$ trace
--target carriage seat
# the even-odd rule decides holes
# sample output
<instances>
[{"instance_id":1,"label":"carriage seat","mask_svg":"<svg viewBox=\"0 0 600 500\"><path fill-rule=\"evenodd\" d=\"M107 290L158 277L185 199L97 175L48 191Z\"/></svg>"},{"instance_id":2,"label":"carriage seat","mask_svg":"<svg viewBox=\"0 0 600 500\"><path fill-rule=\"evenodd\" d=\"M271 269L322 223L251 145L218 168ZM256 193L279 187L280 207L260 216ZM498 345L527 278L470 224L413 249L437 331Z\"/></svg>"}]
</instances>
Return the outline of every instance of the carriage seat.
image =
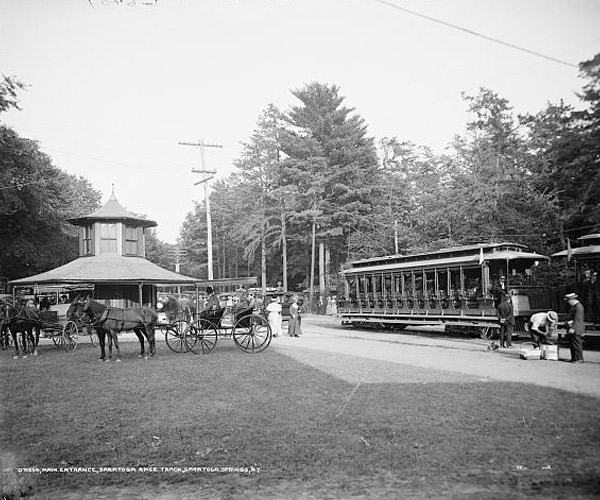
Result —
<instances>
[{"instance_id":1,"label":"carriage seat","mask_svg":"<svg viewBox=\"0 0 600 500\"><path fill-rule=\"evenodd\" d=\"M47 310L43 310L45 311L40 311L42 321L52 323L57 323L58 321L58 313L57 311Z\"/></svg>"},{"instance_id":2,"label":"carriage seat","mask_svg":"<svg viewBox=\"0 0 600 500\"><path fill-rule=\"evenodd\" d=\"M202 311L198 314L198 319L204 319L209 321L215 325L220 327L220 323L225 311L225 308L220 308L216 309L210 309Z\"/></svg>"},{"instance_id":3,"label":"carriage seat","mask_svg":"<svg viewBox=\"0 0 600 500\"><path fill-rule=\"evenodd\" d=\"M235 311L235 320L236 322L241 318L252 314L254 310L254 306L251 306Z\"/></svg>"}]
</instances>

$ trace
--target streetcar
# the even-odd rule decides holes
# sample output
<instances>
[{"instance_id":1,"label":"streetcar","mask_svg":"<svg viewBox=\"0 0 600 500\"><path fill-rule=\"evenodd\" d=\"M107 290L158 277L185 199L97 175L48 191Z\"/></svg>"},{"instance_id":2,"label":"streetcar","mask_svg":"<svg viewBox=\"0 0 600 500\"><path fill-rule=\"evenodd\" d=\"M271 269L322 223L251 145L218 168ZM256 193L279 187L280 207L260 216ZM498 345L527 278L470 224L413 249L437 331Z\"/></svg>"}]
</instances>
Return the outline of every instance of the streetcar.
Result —
<instances>
[{"instance_id":1,"label":"streetcar","mask_svg":"<svg viewBox=\"0 0 600 500\"><path fill-rule=\"evenodd\" d=\"M449 333L476 334L489 339L499 327L494 299L490 292L495 283L503 283L506 291L510 290L516 322L516 333L525 331L525 325L531 314L552 309L553 299L545 290L537 276L537 269L540 264L549 261L549 257L529 251L524 245L506 242L502 243L464 246L443 249L433 252L408 255L393 255L356 261L341 273L343 288L338 312L343 324L362 327L368 326L401 330L413 326L426 326L443 327Z\"/></svg>"},{"instance_id":2,"label":"streetcar","mask_svg":"<svg viewBox=\"0 0 600 500\"><path fill-rule=\"evenodd\" d=\"M588 330L595 330L596 335L600 327L600 232L582 236L576 239L572 247L552 255L553 260L565 263L570 273L569 287L568 292L576 292L585 309L585 317Z\"/></svg>"}]
</instances>

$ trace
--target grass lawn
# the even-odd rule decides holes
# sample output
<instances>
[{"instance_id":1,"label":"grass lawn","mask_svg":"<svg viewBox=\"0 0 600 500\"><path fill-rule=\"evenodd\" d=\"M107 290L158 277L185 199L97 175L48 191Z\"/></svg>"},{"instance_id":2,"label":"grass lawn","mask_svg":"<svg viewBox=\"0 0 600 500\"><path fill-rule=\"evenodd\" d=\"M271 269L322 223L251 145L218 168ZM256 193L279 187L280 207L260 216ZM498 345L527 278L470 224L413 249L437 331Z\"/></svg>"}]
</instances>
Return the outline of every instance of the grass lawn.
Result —
<instances>
[{"instance_id":1,"label":"grass lawn","mask_svg":"<svg viewBox=\"0 0 600 500\"><path fill-rule=\"evenodd\" d=\"M395 381L350 384L269 349L257 355L244 354L227 341L222 341L210 355L174 354L161 342L156 359L146 361L136 358L138 347L135 343L122 344L123 362L96 362L97 350L84 344L71 354L43 346L40 358L13 361L7 352L0 353L0 371L2 375L0 494L16 498L21 494L41 498L80 498L88 491L123 491L123 498L130 498L133 491L145 492L148 498L184 498L184 492L204 498L507 498L592 498L600 489L600 400L567 392L521 384L494 383L455 375L442 382L431 380L431 371L369 360L373 370L405 370L406 382ZM131 472L18 472L22 468L131 468ZM351 365L354 358L339 356L340 365ZM144 467L159 468L142 473Z\"/></svg>"}]
</instances>

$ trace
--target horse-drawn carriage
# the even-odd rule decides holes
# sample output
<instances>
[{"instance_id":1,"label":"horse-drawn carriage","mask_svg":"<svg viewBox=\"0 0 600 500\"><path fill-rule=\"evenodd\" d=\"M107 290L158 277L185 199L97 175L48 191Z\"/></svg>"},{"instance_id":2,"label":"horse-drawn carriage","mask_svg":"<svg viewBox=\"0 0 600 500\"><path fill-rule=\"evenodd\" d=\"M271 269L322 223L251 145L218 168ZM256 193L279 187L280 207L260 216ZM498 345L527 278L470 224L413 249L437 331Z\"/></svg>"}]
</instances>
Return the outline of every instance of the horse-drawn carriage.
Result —
<instances>
[{"instance_id":1,"label":"horse-drawn carriage","mask_svg":"<svg viewBox=\"0 0 600 500\"><path fill-rule=\"evenodd\" d=\"M81 313L75 299L82 294L90 294L94 289L94 285L80 285L58 285L36 286L35 291L41 310L40 334L41 338L50 338L57 347L61 347L68 351L74 350L77 346L80 333L89 335L92 345L97 345L97 335L87 316Z\"/></svg>"},{"instance_id":2,"label":"horse-drawn carriage","mask_svg":"<svg viewBox=\"0 0 600 500\"><path fill-rule=\"evenodd\" d=\"M3 348L8 348L12 343L15 349L15 357L23 356L24 359L30 355L37 355L37 349L40 338L51 339L56 347L61 348L69 352L76 348L81 325L70 316L69 306L52 310L46 310L40 311L37 307L22 301L15 301L15 304L8 303L2 304L2 342ZM19 335L21 333L21 343L19 344Z\"/></svg>"},{"instance_id":3,"label":"horse-drawn carriage","mask_svg":"<svg viewBox=\"0 0 600 500\"><path fill-rule=\"evenodd\" d=\"M215 348L218 338L231 338L239 349L248 353L256 353L261 352L267 348L272 338L271 329L265 317L265 311L259 308L256 314L254 301L248 301L245 289L238 289L235 293L219 294L218 299L219 307L215 306L197 313L195 308L185 315L185 308L181 307L181 298L171 294L164 294L159 297L158 311L159 323L155 326L164 333L166 344L174 352L179 353L190 352L196 354L208 354Z\"/></svg>"},{"instance_id":4,"label":"horse-drawn carriage","mask_svg":"<svg viewBox=\"0 0 600 500\"><path fill-rule=\"evenodd\" d=\"M267 320L263 315L254 313L254 307L249 307L237 310L231 310L226 313L226 308L219 308L201 312L198 318L189 324L184 333L179 345L179 353L184 349L195 354L208 354L215 348L218 338L232 338L236 346L244 352L253 354L263 352L269 345L272 338L272 332Z\"/></svg>"},{"instance_id":5,"label":"horse-drawn carriage","mask_svg":"<svg viewBox=\"0 0 600 500\"><path fill-rule=\"evenodd\" d=\"M69 352L76 349L78 341L80 329L83 325L74 318L70 313L69 308L70 304L61 304L62 307L54 306L56 308L40 311L40 319L38 325L40 333L40 338L44 338L51 339L56 347L61 348Z\"/></svg>"}]
</instances>

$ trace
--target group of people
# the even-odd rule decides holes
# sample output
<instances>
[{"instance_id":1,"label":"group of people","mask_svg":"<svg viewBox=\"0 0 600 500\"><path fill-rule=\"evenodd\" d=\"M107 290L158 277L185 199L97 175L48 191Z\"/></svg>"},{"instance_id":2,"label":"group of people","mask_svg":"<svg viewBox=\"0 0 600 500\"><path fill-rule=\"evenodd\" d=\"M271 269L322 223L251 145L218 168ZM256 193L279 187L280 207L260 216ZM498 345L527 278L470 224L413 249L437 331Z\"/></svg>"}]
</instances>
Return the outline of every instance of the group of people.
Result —
<instances>
[{"instance_id":1,"label":"group of people","mask_svg":"<svg viewBox=\"0 0 600 500\"><path fill-rule=\"evenodd\" d=\"M283 322L283 308L278 295L272 295L264 308L273 337L277 337L283 334L282 324ZM287 334L291 337L298 337L302 334L301 321L301 315L300 311L301 307L299 296L295 293L291 298L289 309L288 329ZM249 309L253 309L257 304L256 298L250 295L246 289L238 289L236 292L236 299L232 307L232 311L235 317ZM206 291L207 296L201 311L208 311L220 308L220 302L212 287L208 287Z\"/></svg>"},{"instance_id":2,"label":"group of people","mask_svg":"<svg viewBox=\"0 0 600 500\"><path fill-rule=\"evenodd\" d=\"M268 321L272 331L273 337L277 337L282 334L282 305L277 296L272 296L269 303L266 307L265 310L268 316ZM298 295L294 294L291 299L292 301L289 307L288 331L287 334L291 337L300 337L302 333L301 322L300 304Z\"/></svg>"},{"instance_id":3,"label":"group of people","mask_svg":"<svg viewBox=\"0 0 600 500\"><path fill-rule=\"evenodd\" d=\"M585 331L584 314L584 308L576 293L569 293L564 296L564 300L568 303L570 308L566 324L567 334L571 355L571 363L583 363L583 335ZM528 321L529 333L535 346L539 349L542 344L555 344L555 330L558 325L559 317L556 311L534 313ZM497 306L497 314L500 325L500 346L504 348L510 348L512 344L511 340L515 324L512 296L509 290L505 289Z\"/></svg>"},{"instance_id":4,"label":"group of people","mask_svg":"<svg viewBox=\"0 0 600 500\"><path fill-rule=\"evenodd\" d=\"M330 315L337 316L337 308L338 308L335 296L328 296L325 300L321 294L316 299L316 313L320 315Z\"/></svg>"}]
</instances>

